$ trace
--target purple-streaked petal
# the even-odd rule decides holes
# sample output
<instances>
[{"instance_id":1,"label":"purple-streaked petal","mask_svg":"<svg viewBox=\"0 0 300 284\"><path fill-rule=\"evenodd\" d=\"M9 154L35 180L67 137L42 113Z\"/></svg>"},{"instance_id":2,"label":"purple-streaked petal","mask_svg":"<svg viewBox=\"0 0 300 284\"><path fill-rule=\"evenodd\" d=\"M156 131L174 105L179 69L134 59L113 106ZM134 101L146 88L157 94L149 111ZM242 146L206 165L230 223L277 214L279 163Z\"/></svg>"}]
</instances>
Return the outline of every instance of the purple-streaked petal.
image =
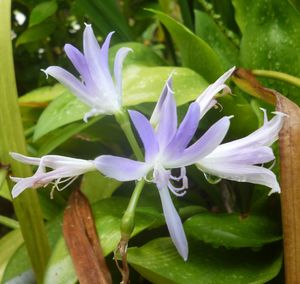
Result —
<instances>
[{"instance_id":1,"label":"purple-streaked petal","mask_svg":"<svg viewBox=\"0 0 300 284\"><path fill-rule=\"evenodd\" d=\"M145 161L147 162L154 159L154 158L157 154L159 150L159 146L157 141L156 136L151 125L146 117L142 114L136 111L134 111L130 110L129 113L132 121L143 143L145 151Z\"/></svg>"},{"instance_id":2,"label":"purple-streaked petal","mask_svg":"<svg viewBox=\"0 0 300 284\"><path fill-rule=\"evenodd\" d=\"M260 145L268 146L272 144L273 142L277 140L279 131L281 130L284 120L285 114L276 111L276 115L269 121L265 121L264 125L244 138L239 139L220 145L218 151L224 151L235 150L244 148L248 148L255 147Z\"/></svg>"},{"instance_id":3,"label":"purple-streaked petal","mask_svg":"<svg viewBox=\"0 0 300 284\"><path fill-rule=\"evenodd\" d=\"M70 44L66 44L64 47L65 52L68 57L74 66L80 74L83 80L86 84L87 86L91 86L93 83L87 64L84 56L79 50L72 45ZM95 94L91 93L94 95L97 95Z\"/></svg>"},{"instance_id":4,"label":"purple-streaked petal","mask_svg":"<svg viewBox=\"0 0 300 284\"><path fill-rule=\"evenodd\" d=\"M204 172L218 177L235 181L240 182L246 182L250 183L263 185L268 187L272 189L270 193L280 192L280 187L277 181L274 173L270 170L263 167L250 165L245 165L226 163L216 163L203 159L196 164L199 169Z\"/></svg>"},{"instance_id":5,"label":"purple-streaked petal","mask_svg":"<svg viewBox=\"0 0 300 284\"><path fill-rule=\"evenodd\" d=\"M181 167L193 164L203 158L210 153L221 143L225 136L229 128L230 124L230 117L225 116L208 129L203 136L192 145L186 149L184 151L180 157L173 160L168 161L164 166L172 168Z\"/></svg>"},{"instance_id":6,"label":"purple-streaked petal","mask_svg":"<svg viewBox=\"0 0 300 284\"><path fill-rule=\"evenodd\" d=\"M230 77L235 70L235 67L232 68L226 72L212 84L207 87L196 100L199 103L201 112L201 118L205 115L207 111L208 111L216 104L216 100L214 99L215 95L221 91L221 90L226 89L228 93L230 90L228 86L224 84L226 80Z\"/></svg>"},{"instance_id":7,"label":"purple-streaked petal","mask_svg":"<svg viewBox=\"0 0 300 284\"><path fill-rule=\"evenodd\" d=\"M165 99L161 110L159 122L157 130L157 139L159 143L160 149L161 150L163 150L169 143L172 140L176 133L177 129L177 112L175 100L173 94L169 93Z\"/></svg>"},{"instance_id":8,"label":"purple-streaked petal","mask_svg":"<svg viewBox=\"0 0 300 284\"><path fill-rule=\"evenodd\" d=\"M205 158L206 161L213 161L216 163L231 163L249 165L260 164L267 163L275 159L275 157L271 148L266 146L249 147L233 149L230 147L227 151L224 147L220 152L219 149L220 145L213 151L208 155Z\"/></svg>"},{"instance_id":9,"label":"purple-streaked petal","mask_svg":"<svg viewBox=\"0 0 300 284\"><path fill-rule=\"evenodd\" d=\"M111 38L114 33L114 31L113 31L109 33L106 38L102 45L100 53L101 53L100 61L106 73L107 71L109 75L110 74L108 62L109 49Z\"/></svg>"},{"instance_id":10,"label":"purple-streaked petal","mask_svg":"<svg viewBox=\"0 0 300 284\"><path fill-rule=\"evenodd\" d=\"M11 193L13 198L15 198L19 195L25 190L28 188L32 188L33 187L35 182L35 178L33 177L30 177L26 178L16 178L19 179L15 185L13 187ZM13 177L10 178L14 181L15 181L15 178Z\"/></svg>"},{"instance_id":11,"label":"purple-streaked petal","mask_svg":"<svg viewBox=\"0 0 300 284\"><path fill-rule=\"evenodd\" d=\"M185 261L187 260L188 256L188 245L186 237L181 220L173 204L169 191L167 187L163 187L159 189L158 188L162 204L163 210L163 211L168 229L172 240L178 252L184 260Z\"/></svg>"},{"instance_id":12,"label":"purple-streaked petal","mask_svg":"<svg viewBox=\"0 0 300 284\"><path fill-rule=\"evenodd\" d=\"M103 174L111 178L121 181L126 181L137 180L145 177L151 168L152 167L143 162L136 161L125 158L107 155L97 157L94 161L94 163L97 169Z\"/></svg>"},{"instance_id":13,"label":"purple-streaked petal","mask_svg":"<svg viewBox=\"0 0 300 284\"><path fill-rule=\"evenodd\" d=\"M83 39L83 43L84 55L89 68L90 73L93 78L94 82L100 82L102 83L98 84L103 90L109 90L111 85L112 86L113 86L113 82L111 77L109 73L104 71L106 67L101 65L101 59L102 57L101 50L92 29L91 25L86 25L86 27L84 31Z\"/></svg>"},{"instance_id":14,"label":"purple-streaked petal","mask_svg":"<svg viewBox=\"0 0 300 284\"><path fill-rule=\"evenodd\" d=\"M156 105L151 116L150 121L150 122L155 129L158 124L160 119L160 115L162 110L162 107L164 103L166 97L169 93L173 93L173 80L172 76L173 74L171 73L168 78L163 88L162 92Z\"/></svg>"},{"instance_id":15,"label":"purple-streaked petal","mask_svg":"<svg viewBox=\"0 0 300 284\"><path fill-rule=\"evenodd\" d=\"M188 110L177 131L176 134L168 146L166 150L167 151L166 155L172 158L181 153L187 146L193 137L197 129L200 117L200 108L197 102L195 102L190 105Z\"/></svg>"},{"instance_id":16,"label":"purple-streaked petal","mask_svg":"<svg viewBox=\"0 0 300 284\"><path fill-rule=\"evenodd\" d=\"M132 51L132 49L124 47L119 49L116 55L114 63L114 76L116 84L117 92L120 97L122 93L122 70L123 62L125 58L130 51ZM121 97L117 98L121 101Z\"/></svg>"},{"instance_id":17,"label":"purple-streaked petal","mask_svg":"<svg viewBox=\"0 0 300 284\"><path fill-rule=\"evenodd\" d=\"M31 165L39 165L41 159L39 158L33 157L29 157L15 152L11 152L8 154L10 154L12 158L20 162Z\"/></svg>"},{"instance_id":18,"label":"purple-streaked petal","mask_svg":"<svg viewBox=\"0 0 300 284\"><path fill-rule=\"evenodd\" d=\"M93 103L92 99L87 92L86 87L74 76L63 68L56 66L51 66L44 70L44 72L48 75L49 75L53 77L66 87L75 95L84 102L89 105L93 105Z\"/></svg>"}]
</instances>

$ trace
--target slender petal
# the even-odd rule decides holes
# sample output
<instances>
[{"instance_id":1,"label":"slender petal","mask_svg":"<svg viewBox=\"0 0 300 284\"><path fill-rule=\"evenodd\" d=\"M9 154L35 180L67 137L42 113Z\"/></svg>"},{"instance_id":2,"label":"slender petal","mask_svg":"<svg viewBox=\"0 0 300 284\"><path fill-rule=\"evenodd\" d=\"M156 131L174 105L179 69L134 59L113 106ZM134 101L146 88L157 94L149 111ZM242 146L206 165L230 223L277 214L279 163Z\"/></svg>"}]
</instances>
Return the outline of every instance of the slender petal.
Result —
<instances>
[{"instance_id":1,"label":"slender petal","mask_svg":"<svg viewBox=\"0 0 300 284\"><path fill-rule=\"evenodd\" d=\"M117 94L119 94L118 100L119 100L121 104L122 85L122 70L123 62L128 53L132 51L132 49L123 47L125 48L120 48L117 53L116 56L114 63L114 73L115 83L116 81Z\"/></svg>"},{"instance_id":2,"label":"slender petal","mask_svg":"<svg viewBox=\"0 0 300 284\"><path fill-rule=\"evenodd\" d=\"M100 63L102 67L105 71L108 77L109 76L110 76L109 70L108 59L109 51L109 47L112 35L114 34L114 31L108 34L105 40L102 45L100 53Z\"/></svg>"},{"instance_id":3,"label":"slender petal","mask_svg":"<svg viewBox=\"0 0 300 284\"><path fill-rule=\"evenodd\" d=\"M14 152L10 152L11 157L16 160L26 164L35 165L39 165L41 159L39 158L34 157L30 157Z\"/></svg>"},{"instance_id":4,"label":"slender petal","mask_svg":"<svg viewBox=\"0 0 300 284\"><path fill-rule=\"evenodd\" d=\"M212 84L208 86L206 90L198 97L196 101L199 103L201 112L201 118L205 115L207 111L208 111L216 104L216 100L214 98L217 93L224 89L226 89L228 93L230 90L228 86L224 84L226 80L230 77L235 70L235 67L234 67L232 68L226 72Z\"/></svg>"},{"instance_id":5,"label":"slender petal","mask_svg":"<svg viewBox=\"0 0 300 284\"><path fill-rule=\"evenodd\" d=\"M173 168L177 167L181 167L193 164L210 153L221 143L225 136L229 128L230 122L230 117L224 117L221 119L212 126L209 129L199 140L192 145L186 149L184 151L180 158L175 158L174 160L170 160L167 164L167 166Z\"/></svg>"},{"instance_id":6,"label":"slender petal","mask_svg":"<svg viewBox=\"0 0 300 284\"><path fill-rule=\"evenodd\" d=\"M75 95L81 100L90 104L92 104L93 103L92 98L88 95L86 87L74 76L70 73L62 68L57 66L52 66L43 71L48 75L50 75L56 79L62 84L69 89Z\"/></svg>"},{"instance_id":7,"label":"slender petal","mask_svg":"<svg viewBox=\"0 0 300 284\"><path fill-rule=\"evenodd\" d=\"M96 167L100 172L109 177L121 181L128 181L142 179L140 178L145 177L151 168L147 163L132 160L125 158L107 155L102 155L104 156L100 156L93 161Z\"/></svg>"},{"instance_id":8,"label":"slender petal","mask_svg":"<svg viewBox=\"0 0 300 284\"><path fill-rule=\"evenodd\" d=\"M180 155L187 146L195 134L195 133L197 129L200 117L200 108L197 102L195 102L190 105L186 115L185 116L178 129L175 136L172 140L168 146L166 150L166 156L170 159Z\"/></svg>"},{"instance_id":9,"label":"slender petal","mask_svg":"<svg viewBox=\"0 0 300 284\"><path fill-rule=\"evenodd\" d=\"M212 161L207 162L205 158L196 164L199 169L204 172L218 177L240 182L247 182L257 184L264 185L272 189L271 193L276 192L280 192L280 187L277 181L274 173L268 169L259 166L247 165L236 164L226 163L216 163Z\"/></svg>"},{"instance_id":10,"label":"slender petal","mask_svg":"<svg viewBox=\"0 0 300 284\"><path fill-rule=\"evenodd\" d=\"M145 161L147 162L154 159L154 157L158 154L159 148L159 146L157 141L156 136L151 125L146 117L140 113L139 112L130 110L129 113L132 121L143 143L145 150Z\"/></svg>"},{"instance_id":11,"label":"slender petal","mask_svg":"<svg viewBox=\"0 0 300 284\"><path fill-rule=\"evenodd\" d=\"M169 143L173 138L176 133L177 129L177 114L176 105L173 94L168 94L163 104L160 116L160 120L158 125L157 134L157 138L159 142L160 148L160 150L163 150Z\"/></svg>"},{"instance_id":12,"label":"slender petal","mask_svg":"<svg viewBox=\"0 0 300 284\"><path fill-rule=\"evenodd\" d=\"M13 198L15 198L19 195L25 190L28 188L33 188L36 181L34 177L22 178L18 181L13 178L15 177L11 177L12 180L18 183L14 186L11 192Z\"/></svg>"},{"instance_id":13,"label":"slender petal","mask_svg":"<svg viewBox=\"0 0 300 284\"><path fill-rule=\"evenodd\" d=\"M162 204L164 214L166 221L167 226L172 240L179 253L185 261L187 260L188 256L188 245L187 241L181 220L174 206L167 187L163 187L159 189L159 192Z\"/></svg>"},{"instance_id":14,"label":"slender petal","mask_svg":"<svg viewBox=\"0 0 300 284\"><path fill-rule=\"evenodd\" d=\"M172 76L173 74L171 73L166 82L163 88L162 92L156 105L151 116L150 121L151 124L155 129L158 124L160 119L160 115L162 110L162 107L166 98L169 93L173 94L173 80Z\"/></svg>"}]
</instances>

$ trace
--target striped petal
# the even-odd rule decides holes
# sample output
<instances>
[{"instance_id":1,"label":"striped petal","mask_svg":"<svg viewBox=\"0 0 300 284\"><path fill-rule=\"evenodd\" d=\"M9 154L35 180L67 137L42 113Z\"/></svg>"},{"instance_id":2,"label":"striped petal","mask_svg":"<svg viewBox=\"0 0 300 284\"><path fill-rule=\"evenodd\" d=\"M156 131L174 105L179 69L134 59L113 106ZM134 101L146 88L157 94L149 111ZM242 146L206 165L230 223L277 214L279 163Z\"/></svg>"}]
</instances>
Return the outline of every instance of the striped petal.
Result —
<instances>
[{"instance_id":1,"label":"striped petal","mask_svg":"<svg viewBox=\"0 0 300 284\"><path fill-rule=\"evenodd\" d=\"M150 171L151 167L146 163L141 162L132 160L125 158L107 155L102 155L104 156L100 156L93 161L96 167L100 172L108 177L113 178L120 181L126 181L137 180L146 177L147 173Z\"/></svg>"}]
</instances>

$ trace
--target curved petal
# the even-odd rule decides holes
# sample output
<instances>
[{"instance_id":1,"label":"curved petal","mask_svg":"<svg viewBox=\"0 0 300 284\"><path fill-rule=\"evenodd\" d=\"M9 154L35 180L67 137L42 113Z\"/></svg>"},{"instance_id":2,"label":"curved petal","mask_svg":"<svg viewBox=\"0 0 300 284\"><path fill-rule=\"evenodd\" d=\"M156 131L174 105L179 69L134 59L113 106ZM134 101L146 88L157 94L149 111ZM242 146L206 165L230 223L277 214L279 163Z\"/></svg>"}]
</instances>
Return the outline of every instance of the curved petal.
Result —
<instances>
[{"instance_id":1,"label":"curved petal","mask_svg":"<svg viewBox=\"0 0 300 284\"><path fill-rule=\"evenodd\" d=\"M128 53L132 51L132 49L124 47L119 49L116 55L114 63L114 76L116 84L117 94L120 96L117 98L121 103L122 85L122 70L123 62Z\"/></svg>"},{"instance_id":2,"label":"curved petal","mask_svg":"<svg viewBox=\"0 0 300 284\"><path fill-rule=\"evenodd\" d=\"M224 163L224 162L228 163L243 164L248 165L261 164L269 162L275 159L275 157L271 148L266 146L260 146L252 148L253 147L246 147L241 149L237 148L235 149L229 148L227 151L225 147L219 152L219 145L215 150L205 157L205 161L214 161L214 163Z\"/></svg>"},{"instance_id":3,"label":"curved petal","mask_svg":"<svg viewBox=\"0 0 300 284\"><path fill-rule=\"evenodd\" d=\"M20 162L31 165L39 165L41 159L39 158L26 156L15 152L11 152L8 154L10 154L12 158Z\"/></svg>"},{"instance_id":4,"label":"curved petal","mask_svg":"<svg viewBox=\"0 0 300 284\"><path fill-rule=\"evenodd\" d=\"M207 130L205 134L197 141L192 145L186 149L184 151L180 157L175 159L176 160L171 160L167 163L166 167L174 168L179 167L190 165L195 163L210 153L221 143L225 136L229 128L230 124L230 117L223 117Z\"/></svg>"},{"instance_id":5,"label":"curved petal","mask_svg":"<svg viewBox=\"0 0 300 284\"><path fill-rule=\"evenodd\" d=\"M168 78L164 86L160 96L158 102L157 102L150 119L151 126L152 125L155 129L158 124L160 119L160 117L161 111L166 97L169 93L173 93L173 76L172 78L173 73L171 73Z\"/></svg>"},{"instance_id":6,"label":"curved petal","mask_svg":"<svg viewBox=\"0 0 300 284\"><path fill-rule=\"evenodd\" d=\"M163 211L168 229L172 240L178 252L186 262L188 255L188 245L186 237L181 220L173 204L169 191L167 187L163 187L159 189L158 188L162 204L163 210Z\"/></svg>"},{"instance_id":7,"label":"curved petal","mask_svg":"<svg viewBox=\"0 0 300 284\"><path fill-rule=\"evenodd\" d=\"M92 107L93 103L92 99L88 94L86 89L82 82L81 82L74 76L63 68L56 66L51 66L44 70L46 74L51 76L58 80L58 81L66 87L75 95L84 102Z\"/></svg>"},{"instance_id":8,"label":"curved petal","mask_svg":"<svg viewBox=\"0 0 300 284\"><path fill-rule=\"evenodd\" d=\"M100 172L109 177L121 181L126 181L137 180L143 177L145 177L151 168L152 167L143 162L136 161L125 158L107 155L97 157L94 161L96 167Z\"/></svg>"},{"instance_id":9,"label":"curved petal","mask_svg":"<svg viewBox=\"0 0 300 284\"><path fill-rule=\"evenodd\" d=\"M167 147L166 151L166 156L170 157L168 158L173 158L182 152L187 146L193 137L197 129L200 117L200 108L197 102L195 102L190 105L188 110L177 131L175 136Z\"/></svg>"},{"instance_id":10,"label":"curved petal","mask_svg":"<svg viewBox=\"0 0 300 284\"><path fill-rule=\"evenodd\" d=\"M66 54L72 63L74 67L75 67L82 77L83 81L88 85L86 86L93 86L93 81L92 81L90 73L84 56L79 50L72 45L70 44L65 44L64 49ZM91 92L91 95L95 95L94 92Z\"/></svg>"},{"instance_id":11,"label":"curved petal","mask_svg":"<svg viewBox=\"0 0 300 284\"><path fill-rule=\"evenodd\" d=\"M26 178L19 178L18 182L13 186L11 193L13 198L15 198L19 195L25 190L28 188L32 188L34 185L35 181L34 177L30 177ZM14 177L10 177L12 178L13 181L14 179Z\"/></svg>"},{"instance_id":12,"label":"curved petal","mask_svg":"<svg viewBox=\"0 0 300 284\"><path fill-rule=\"evenodd\" d=\"M208 162L204 159L196 164L199 169L204 172L222 178L240 182L246 182L263 185L268 187L273 190L269 193L280 192L280 187L277 181L274 173L268 169L259 166L247 165L243 165L231 163L214 163Z\"/></svg>"},{"instance_id":13,"label":"curved petal","mask_svg":"<svg viewBox=\"0 0 300 284\"><path fill-rule=\"evenodd\" d=\"M107 35L107 36L103 44L102 45L100 52L101 56L100 59L101 65L102 65L104 70L110 74L108 62L109 61L108 57L109 53L109 47L112 35L114 34L114 30Z\"/></svg>"},{"instance_id":14,"label":"curved petal","mask_svg":"<svg viewBox=\"0 0 300 284\"><path fill-rule=\"evenodd\" d=\"M224 84L226 80L230 77L235 70L235 67L232 67L231 69L226 72L212 84L207 87L201 94L197 99L196 102L198 102L200 106L201 114L201 118L205 115L208 110L215 105L216 101L214 98L217 93L226 88L229 93L231 91L230 90L228 86Z\"/></svg>"},{"instance_id":15,"label":"curved petal","mask_svg":"<svg viewBox=\"0 0 300 284\"><path fill-rule=\"evenodd\" d=\"M169 93L165 99L161 110L159 122L157 130L157 139L159 143L160 148L161 152L169 143L173 138L176 133L177 129L177 112L176 105L174 97L172 93Z\"/></svg>"},{"instance_id":16,"label":"curved petal","mask_svg":"<svg viewBox=\"0 0 300 284\"><path fill-rule=\"evenodd\" d=\"M158 154L159 150L159 146L154 132L153 129L148 120L144 115L136 111L133 111L129 110L129 113L132 121L143 143L145 150L145 161L147 162L154 159L157 154Z\"/></svg>"}]
</instances>

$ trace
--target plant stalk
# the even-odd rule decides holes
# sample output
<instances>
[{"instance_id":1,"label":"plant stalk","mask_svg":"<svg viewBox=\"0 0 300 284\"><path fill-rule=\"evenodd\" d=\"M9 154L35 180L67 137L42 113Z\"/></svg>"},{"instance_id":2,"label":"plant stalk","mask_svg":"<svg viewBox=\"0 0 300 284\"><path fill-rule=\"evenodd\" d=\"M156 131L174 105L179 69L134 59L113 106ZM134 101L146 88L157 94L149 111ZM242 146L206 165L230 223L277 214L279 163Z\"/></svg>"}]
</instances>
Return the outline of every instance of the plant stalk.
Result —
<instances>
[{"instance_id":1,"label":"plant stalk","mask_svg":"<svg viewBox=\"0 0 300 284\"><path fill-rule=\"evenodd\" d=\"M10 17L11 13L11 0L0 0L1 21L0 28L0 101L0 158L1 164L8 165L13 176L23 177L27 177L32 175L30 167L15 161L10 157L9 152L18 152L26 155L26 145L20 112L17 99L18 99L15 79L13 59L12 53ZM38 197L35 191L31 190L27 190L17 198L13 200L13 204L19 223L31 263L36 276L37 283L42 283L43 277L50 252L49 246Z\"/></svg>"}]
</instances>

